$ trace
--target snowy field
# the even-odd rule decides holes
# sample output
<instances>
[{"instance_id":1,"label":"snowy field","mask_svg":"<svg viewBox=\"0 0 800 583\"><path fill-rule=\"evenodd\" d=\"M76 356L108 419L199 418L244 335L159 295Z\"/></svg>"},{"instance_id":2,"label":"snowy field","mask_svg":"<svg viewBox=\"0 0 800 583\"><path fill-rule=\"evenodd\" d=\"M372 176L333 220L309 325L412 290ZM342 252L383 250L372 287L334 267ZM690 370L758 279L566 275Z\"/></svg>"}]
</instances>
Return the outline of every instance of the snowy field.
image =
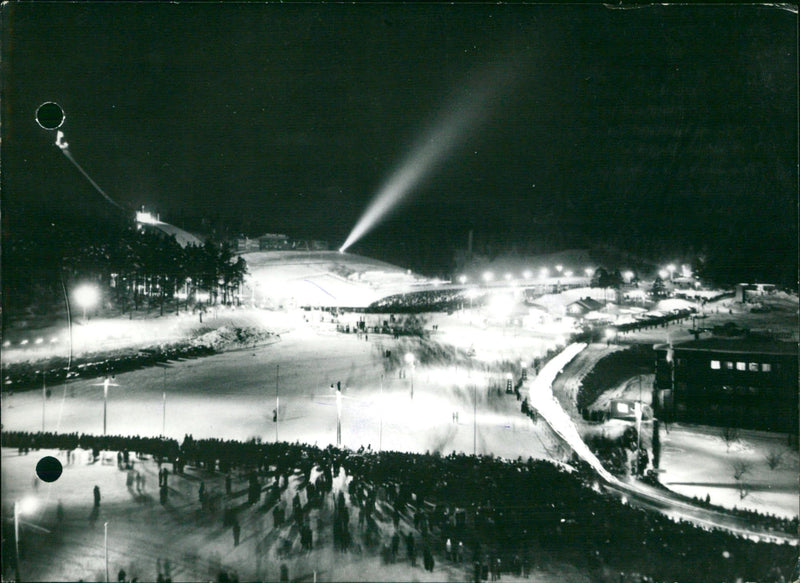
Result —
<instances>
[{"instance_id":1,"label":"snowy field","mask_svg":"<svg viewBox=\"0 0 800 583\"><path fill-rule=\"evenodd\" d=\"M109 434L160 435L163 423L168 436L181 439L185 436L275 440L276 426L272 419L278 393L279 400L278 439L285 441L299 441L322 446L336 442L337 407L332 383L341 383L344 395L341 420L343 445L353 448L365 447L412 451L473 452L474 428L477 432L477 453L493 453L507 457L547 457L542 440L553 439L546 428L534 426L521 412L513 395L490 396L487 389L504 381L503 372L485 372L485 366L449 365L443 363L417 364L413 371L386 370L385 349L400 354L422 350L418 340L371 335L369 340L335 332L331 323L305 322L303 312L277 315L263 311L272 330L283 332L274 344L246 349L116 375L117 386L109 388L107 422ZM46 431L101 433L103 417L103 390L96 378L53 387L53 396L44 403ZM9 430L40 430L42 425L42 396L38 390L8 396L3 403L3 426ZM502 354L501 338L511 354L536 356L549 346L547 338L504 336L496 329L493 348ZM473 428L473 408L478 411ZM166 417L162 395L166 394ZM411 399L412 377L415 395Z\"/></svg>"},{"instance_id":2,"label":"snowy field","mask_svg":"<svg viewBox=\"0 0 800 583\"><path fill-rule=\"evenodd\" d=\"M329 306L364 307L386 296L411 290L413 285L428 282L427 278L415 275L399 267L373 259L352 254L327 251L314 252L277 251L242 254L247 262L249 272L242 295L259 305L280 306L302 306L306 305Z\"/></svg>"},{"instance_id":3,"label":"snowy field","mask_svg":"<svg viewBox=\"0 0 800 583\"><path fill-rule=\"evenodd\" d=\"M76 449L77 462L67 465L64 453L47 449L19 457L16 451L3 449L3 500L36 500L34 509L22 517L22 579L30 581L106 581L104 563L104 523L108 522L109 580L115 580L120 569L142 581L154 581L158 573L168 573L174 581L215 581L221 569L238 575L239 580L279 581L281 564L286 565L291 581L463 581L471 579L472 563L458 564L446 560L441 549L435 548L436 564L432 574L422 569L421 558L413 568L406 559L404 545L396 564L383 564L377 552L353 552L345 554L333 550L331 533L332 507L329 497L320 510L313 510L309 519L314 531L314 552L302 553L296 540L296 526L276 527L269 509L245 506L247 479L233 474L232 495L223 499L237 508L241 531L240 545L235 546L230 528L223 527L220 515L200 511L197 491L201 479L209 493L224 493L223 474L212 474L189 467L184 476L171 475L169 502L163 507L158 500L158 466L150 459L136 460L132 471L146 478L141 492L127 485L127 472L118 470L116 463L90 463L90 453ZM505 581L535 581L540 583L589 582L587 575L574 567L539 558L528 580L504 572ZM44 455L54 455L65 465L62 477L52 485L33 480L35 463ZM379 513L378 525L386 542L394 530L387 512ZM298 483L293 477L278 503L289 509ZM102 500L98 514L92 514L92 486L100 487ZM342 490L347 498L346 478L343 472L334 479L334 492ZM283 539L295 540L291 554L281 555L279 551ZM411 532L414 526L405 516L400 523L401 532ZM56 509L60 500L64 509L63 522L58 522ZM351 529L357 533L355 510L351 514Z\"/></svg>"},{"instance_id":4,"label":"snowy field","mask_svg":"<svg viewBox=\"0 0 800 583\"><path fill-rule=\"evenodd\" d=\"M720 428L670 423L668 432L663 426L660 433L662 445L660 481L669 488L684 495L704 499L708 496L712 504L733 508L748 509L790 518L800 515L800 489L798 485L800 458L797 451L787 447L786 435L742 430L737 440L727 448ZM776 452L780 460L776 468L770 469L767 457L770 452ZM737 468L745 470L739 481L734 478Z\"/></svg>"}]
</instances>

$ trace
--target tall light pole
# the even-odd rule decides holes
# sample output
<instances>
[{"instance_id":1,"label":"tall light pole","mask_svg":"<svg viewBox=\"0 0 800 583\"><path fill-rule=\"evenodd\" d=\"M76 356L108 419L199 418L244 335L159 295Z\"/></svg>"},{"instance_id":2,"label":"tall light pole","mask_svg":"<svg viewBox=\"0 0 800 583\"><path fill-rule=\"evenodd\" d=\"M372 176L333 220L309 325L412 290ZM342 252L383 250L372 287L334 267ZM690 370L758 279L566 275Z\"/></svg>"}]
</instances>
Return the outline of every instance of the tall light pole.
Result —
<instances>
[{"instance_id":1,"label":"tall light pole","mask_svg":"<svg viewBox=\"0 0 800 583\"><path fill-rule=\"evenodd\" d=\"M336 398L337 418L337 431L336 440L337 446L341 446L341 424L342 402L342 397L341 390L337 388L335 398Z\"/></svg>"},{"instance_id":2,"label":"tall light pole","mask_svg":"<svg viewBox=\"0 0 800 583\"><path fill-rule=\"evenodd\" d=\"M104 544L105 566L105 579L106 583L110 582L109 573L108 550L108 522L104 522Z\"/></svg>"},{"instance_id":3,"label":"tall light pole","mask_svg":"<svg viewBox=\"0 0 800 583\"><path fill-rule=\"evenodd\" d=\"M42 372L42 379L43 383L42 390L42 432L46 431L45 430L45 414L46 392L46 372L44 369Z\"/></svg>"},{"instance_id":4,"label":"tall light pole","mask_svg":"<svg viewBox=\"0 0 800 583\"><path fill-rule=\"evenodd\" d=\"M410 397L413 401L414 391L414 370L415 358L413 354L409 352L405 356L405 362L409 365L411 369L410 390Z\"/></svg>"},{"instance_id":5,"label":"tall light pole","mask_svg":"<svg viewBox=\"0 0 800 583\"><path fill-rule=\"evenodd\" d=\"M14 522L15 548L15 560L16 580L21 582L20 569L19 540L19 534L20 530L19 525L20 520L19 518L21 514L29 514L35 510L37 503L34 498L26 498L21 501L15 500L13 504Z\"/></svg>"},{"instance_id":6,"label":"tall light pole","mask_svg":"<svg viewBox=\"0 0 800 583\"><path fill-rule=\"evenodd\" d=\"M277 444L279 437L278 427L279 421L279 363L276 367L276 395L275 418L275 440Z\"/></svg>"},{"instance_id":7,"label":"tall light pole","mask_svg":"<svg viewBox=\"0 0 800 583\"><path fill-rule=\"evenodd\" d=\"M473 455L476 456L477 448L477 384L473 384Z\"/></svg>"},{"instance_id":8,"label":"tall light pole","mask_svg":"<svg viewBox=\"0 0 800 583\"><path fill-rule=\"evenodd\" d=\"M107 426L107 408L108 386L119 386L118 384L111 382L116 378L112 375L113 376L106 376L102 384L103 385L93 385L96 386L103 386L103 396L104 400L103 407L103 435L106 436Z\"/></svg>"},{"instance_id":9,"label":"tall light pole","mask_svg":"<svg viewBox=\"0 0 800 583\"><path fill-rule=\"evenodd\" d=\"M74 290L73 294L76 301L83 311L83 318L85 322L87 319L86 312L87 308L92 307L96 304L99 298L99 291L96 286L89 284L83 284Z\"/></svg>"},{"instance_id":10,"label":"tall light pole","mask_svg":"<svg viewBox=\"0 0 800 583\"><path fill-rule=\"evenodd\" d=\"M380 376L380 394L379 403L380 415L379 438L379 454L382 450L382 439L383 417L383 409L384 405L383 400L383 382L384 376L382 373Z\"/></svg>"},{"instance_id":11,"label":"tall light pole","mask_svg":"<svg viewBox=\"0 0 800 583\"><path fill-rule=\"evenodd\" d=\"M167 372L165 367L164 369L163 381L162 392L162 436L165 436L165 431L166 409L166 378Z\"/></svg>"}]
</instances>

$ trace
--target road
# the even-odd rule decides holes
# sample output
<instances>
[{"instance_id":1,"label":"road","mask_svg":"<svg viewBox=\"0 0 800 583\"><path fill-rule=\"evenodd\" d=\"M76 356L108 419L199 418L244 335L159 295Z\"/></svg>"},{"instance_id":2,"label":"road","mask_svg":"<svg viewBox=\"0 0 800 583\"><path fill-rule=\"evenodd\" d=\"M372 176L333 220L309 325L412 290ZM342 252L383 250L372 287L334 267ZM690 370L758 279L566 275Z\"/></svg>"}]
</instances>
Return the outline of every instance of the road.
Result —
<instances>
[{"instance_id":1,"label":"road","mask_svg":"<svg viewBox=\"0 0 800 583\"><path fill-rule=\"evenodd\" d=\"M681 499L677 495L635 481L625 482L611 475L583 442L575 424L576 418L568 415L558 402L571 400L568 391L576 390L581 379L604 354L602 348L591 348L583 344L572 344L548 363L534 380L529 391L529 399L532 405L556 433L585 461L596 471L606 490L614 493L629 503L645 508L659 511L670 518L686 520L702 528L723 530L753 539L798 545L798 537L753 527L746 519L723 512L696 506ZM570 408L577 417L577 408L574 403ZM554 394L556 390L562 393L558 401Z\"/></svg>"}]
</instances>

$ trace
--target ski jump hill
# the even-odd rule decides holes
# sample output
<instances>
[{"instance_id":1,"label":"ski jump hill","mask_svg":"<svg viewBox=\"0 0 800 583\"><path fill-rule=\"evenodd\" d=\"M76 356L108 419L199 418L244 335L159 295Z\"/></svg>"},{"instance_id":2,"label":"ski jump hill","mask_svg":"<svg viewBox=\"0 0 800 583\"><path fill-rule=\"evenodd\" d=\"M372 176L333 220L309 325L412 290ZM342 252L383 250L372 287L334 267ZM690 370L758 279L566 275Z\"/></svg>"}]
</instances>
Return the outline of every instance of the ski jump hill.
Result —
<instances>
[{"instance_id":1,"label":"ski jump hill","mask_svg":"<svg viewBox=\"0 0 800 583\"><path fill-rule=\"evenodd\" d=\"M377 260L353 254L334 251L259 251L240 255L247 261L248 271L242 295L242 301L251 301L260 306L267 307L295 306L363 308L380 299L390 295L414 291L430 283L428 279L394 265Z\"/></svg>"}]
</instances>

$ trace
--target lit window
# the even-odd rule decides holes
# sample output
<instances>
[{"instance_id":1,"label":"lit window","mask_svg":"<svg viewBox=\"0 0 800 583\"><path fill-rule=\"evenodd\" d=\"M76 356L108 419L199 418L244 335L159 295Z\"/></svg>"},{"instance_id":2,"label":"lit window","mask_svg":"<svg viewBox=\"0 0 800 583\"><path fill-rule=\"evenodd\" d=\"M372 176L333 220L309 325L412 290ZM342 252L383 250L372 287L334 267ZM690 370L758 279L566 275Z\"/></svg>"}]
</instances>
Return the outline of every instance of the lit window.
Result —
<instances>
[{"instance_id":1,"label":"lit window","mask_svg":"<svg viewBox=\"0 0 800 583\"><path fill-rule=\"evenodd\" d=\"M759 363L756 363L753 362L749 363L749 371L754 372L758 372L759 370Z\"/></svg>"},{"instance_id":2,"label":"lit window","mask_svg":"<svg viewBox=\"0 0 800 583\"><path fill-rule=\"evenodd\" d=\"M746 363L740 361L736 363L736 370L741 371L745 371L746 369Z\"/></svg>"},{"instance_id":3,"label":"lit window","mask_svg":"<svg viewBox=\"0 0 800 583\"><path fill-rule=\"evenodd\" d=\"M734 368L734 363L731 361L727 361L726 360L725 365L726 370L733 370Z\"/></svg>"},{"instance_id":4,"label":"lit window","mask_svg":"<svg viewBox=\"0 0 800 583\"><path fill-rule=\"evenodd\" d=\"M712 360L710 363L710 368L715 370L719 370L721 367L721 365L720 361L716 360Z\"/></svg>"},{"instance_id":5,"label":"lit window","mask_svg":"<svg viewBox=\"0 0 800 583\"><path fill-rule=\"evenodd\" d=\"M771 372L771 364L769 363L763 363L761 368L762 372Z\"/></svg>"}]
</instances>

